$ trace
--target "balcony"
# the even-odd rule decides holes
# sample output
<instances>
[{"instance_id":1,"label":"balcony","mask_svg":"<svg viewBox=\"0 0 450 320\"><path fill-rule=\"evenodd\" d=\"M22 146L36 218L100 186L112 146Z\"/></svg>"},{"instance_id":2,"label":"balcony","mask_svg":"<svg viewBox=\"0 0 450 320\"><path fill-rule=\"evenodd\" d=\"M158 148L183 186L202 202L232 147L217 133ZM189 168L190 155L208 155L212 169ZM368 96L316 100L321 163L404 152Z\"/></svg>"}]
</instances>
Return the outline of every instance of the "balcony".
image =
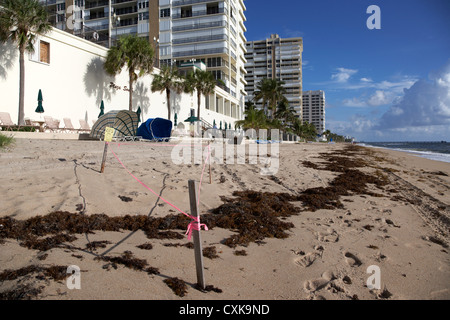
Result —
<instances>
[{"instance_id":1,"label":"balcony","mask_svg":"<svg viewBox=\"0 0 450 320\"><path fill-rule=\"evenodd\" d=\"M181 57L185 57L200 56L206 55L215 54L222 54L220 53L226 54L228 49L224 48L215 48L213 49L194 50L188 51L175 52L171 55L175 58Z\"/></svg>"},{"instance_id":2,"label":"balcony","mask_svg":"<svg viewBox=\"0 0 450 320\"><path fill-rule=\"evenodd\" d=\"M208 15L221 14L227 14L227 9L225 8L217 8L217 10L206 10L194 11L186 13L173 14L172 17L173 20L180 19L196 17Z\"/></svg>"},{"instance_id":3,"label":"balcony","mask_svg":"<svg viewBox=\"0 0 450 320\"><path fill-rule=\"evenodd\" d=\"M219 34L221 35L214 35L195 37L179 39L175 39L171 42L175 45L179 44L183 44L199 42L217 41L220 40L227 40L227 35L223 34Z\"/></svg>"},{"instance_id":4,"label":"balcony","mask_svg":"<svg viewBox=\"0 0 450 320\"><path fill-rule=\"evenodd\" d=\"M201 3L218 2L218 0L181 0L177 1L173 1L172 4L173 7L182 6L190 5L195 4Z\"/></svg>"},{"instance_id":5,"label":"balcony","mask_svg":"<svg viewBox=\"0 0 450 320\"><path fill-rule=\"evenodd\" d=\"M201 23L196 23L174 27L172 27L172 31L175 32L191 30L200 29L205 29L217 27L227 27L227 22L223 21L215 21L217 22Z\"/></svg>"}]
</instances>

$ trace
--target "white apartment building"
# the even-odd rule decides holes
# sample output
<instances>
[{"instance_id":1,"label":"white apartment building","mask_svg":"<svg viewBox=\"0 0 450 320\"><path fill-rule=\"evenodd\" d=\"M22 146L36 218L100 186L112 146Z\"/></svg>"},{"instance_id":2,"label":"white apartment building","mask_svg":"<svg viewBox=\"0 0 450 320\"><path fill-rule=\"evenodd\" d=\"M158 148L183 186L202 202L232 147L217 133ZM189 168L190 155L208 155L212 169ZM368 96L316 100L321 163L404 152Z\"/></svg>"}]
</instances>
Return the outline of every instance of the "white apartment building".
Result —
<instances>
[{"instance_id":1,"label":"white apartment building","mask_svg":"<svg viewBox=\"0 0 450 320\"><path fill-rule=\"evenodd\" d=\"M325 128L325 93L321 89L316 91L304 91L302 100L303 106L303 120L308 122L314 124L319 134L323 133L326 129Z\"/></svg>"},{"instance_id":2,"label":"white apartment building","mask_svg":"<svg viewBox=\"0 0 450 320\"><path fill-rule=\"evenodd\" d=\"M302 38L281 38L276 34L272 34L270 38L264 40L254 41L250 41L246 43L247 53L244 55L248 62L244 65L248 73L245 77L247 84L245 88L248 93L247 101L251 101L258 84L264 78L279 79L285 82L286 96L290 104L296 111L296 116L301 118L302 112L302 59L303 45ZM261 108L262 104L260 102L255 105Z\"/></svg>"},{"instance_id":3,"label":"white apartment building","mask_svg":"<svg viewBox=\"0 0 450 320\"><path fill-rule=\"evenodd\" d=\"M108 47L110 41L113 45L115 39L124 34L135 34L147 38L156 50L156 66L175 65L181 69L186 66L203 63L219 82L214 94L205 99L206 108L212 112L238 119L243 117L246 93L245 88L245 42L246 22L244 0L39 0L46 5L51 15L50 20L54 26L101 45ZM111 18L107 15L111 11Z\"/></svg>"},{"instance_id":4,"label":"white apartment building","mask_svg":"<svg viewBox=\"0 0 450 320\"><path fill-rule=\"evenodd\" d=\"M245 13L246 9L243 0L159 0L160 19L159 28L159 56L161 65L175 65L181 68L187 64L194 62L201 62L206 66L206 70L212 73L218 82L219 89L206 100L206 105L210 110L230 116L237 119L242 119L246 93L245 89L245 77L246 71L244 67L246 62L244 55L246 51L245 45L246 39L244 35L246 28L244 24L246 20Z\"/></svg>"},{"instance_id":5,"label":"white apartment building","mask_svg":"<svg viewBox=\"0 0 450 320\"><path fill-rule=\"evenodd\" d=\"M152 26L151 20L158 24L158 0L39 0L39 2L46 6L50 16L50 21L54 27L66 31L103 46L108 47L121 35L128 34L136 34L139 36L145 37L152 41L157 34L150 32ZM111 12L110 17L107 12Z\"/></svg>"}]
</instances>

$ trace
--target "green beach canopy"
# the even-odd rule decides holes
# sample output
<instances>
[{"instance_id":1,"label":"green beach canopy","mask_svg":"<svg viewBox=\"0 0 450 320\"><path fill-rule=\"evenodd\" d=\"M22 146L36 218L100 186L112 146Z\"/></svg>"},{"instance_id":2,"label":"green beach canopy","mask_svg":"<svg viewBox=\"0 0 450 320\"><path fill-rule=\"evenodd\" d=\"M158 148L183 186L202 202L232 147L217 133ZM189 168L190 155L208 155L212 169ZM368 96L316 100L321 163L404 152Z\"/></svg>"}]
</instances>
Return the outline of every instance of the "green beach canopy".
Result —
<instances>
[{"instance_id":1,"label":"green beach canopy","mask_svg":"<svg viewBox=\"0 0 450 320\"><path fill-rule=\"evenodd\" d=\"M114 110L106 113L97 120L93 126L91 130L90 136L101 140L104 136L104 132L106 127L110 127L115 129L114 137L132 137L136 136L137 131L139 123L139 119L137 113L132 111L124 110Z\"/></svg>"}]
</instances>

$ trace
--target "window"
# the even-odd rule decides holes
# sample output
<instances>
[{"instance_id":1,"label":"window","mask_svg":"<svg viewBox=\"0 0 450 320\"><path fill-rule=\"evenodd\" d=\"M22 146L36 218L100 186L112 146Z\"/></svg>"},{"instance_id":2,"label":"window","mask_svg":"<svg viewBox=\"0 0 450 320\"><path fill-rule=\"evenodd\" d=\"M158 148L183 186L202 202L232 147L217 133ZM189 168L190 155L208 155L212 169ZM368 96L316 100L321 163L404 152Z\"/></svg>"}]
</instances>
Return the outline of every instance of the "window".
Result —
<instances>
[{"instance_id":1,"label":"window","mask_svg":"<svg viewBox=\"0 0 450 320\"><path fill-rule=\"evenodd\" d=\"M191 6L189 7L185 7L181 8L181 18L192 17L192 8Z\"/></svg>"},{"instance_id":2,"label":"window","mask_svg":"<svg viewBox=\"0 0 450 320\"><path fill-rule=\"evenodd\" d=\"M38 62L42 62L48 64L50 63L50 44L47 42L38 39L33 42L34 50L34 52L30 53L28 58L32 61Z\"/></svg>"},{"instance_id":3,"label":"window","mask_svg":"<svg viewBox=\"0 0 450 320\"><path fill-rule=\"evenodd\" d=\"M161 18L166 17L170 17L170 8L166 8L168 9L161 9L160 12L160 16Z\"/></svg>"},{"instance_id":4,"label":"window","mask_svg":"<svg viewBox=\"0 0 450 320\"><path fill-rule=\"evenodd\" d=\"M212 4L208 4L207 7L207 14L215 14L219 13L219 5L218 3L214 3Z\"/></svg>"}]
</instances>

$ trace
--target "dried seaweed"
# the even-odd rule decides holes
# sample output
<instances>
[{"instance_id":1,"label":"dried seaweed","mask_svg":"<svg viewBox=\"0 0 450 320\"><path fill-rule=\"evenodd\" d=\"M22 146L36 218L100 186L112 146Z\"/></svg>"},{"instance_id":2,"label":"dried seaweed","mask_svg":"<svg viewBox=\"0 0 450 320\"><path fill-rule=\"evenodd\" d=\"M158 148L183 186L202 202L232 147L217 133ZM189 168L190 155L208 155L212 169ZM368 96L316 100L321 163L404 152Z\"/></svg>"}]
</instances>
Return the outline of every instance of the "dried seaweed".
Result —
<instances>
[{"instance_id":1,"label":"dried seaweed","mask_svg":"<svg viewBox=\"0 0 450 320\"><path fill-rule=\"evenodd\" d=\"M247 256L247 252L244 250L237 250L233 252L235 254L233 255L240 256Z\"/></svg>"},{"instance_id":2,"label":"dried seaweed","mask_svg":"<svg viewBox=\"0 0 450 320\"><path fill-rule=\"evenodd\" d=\"M182 280L176 277L172 277L174 278L169 278L162 281L165 283L170 287L175 294L181 297L184 297L187 292L187 287L186 283Z\"/></svg>"},{"instance_id":3,"label":"dried seaweed","mask_svg":"<svg viewBox=\"0 0 450 320\"><path fill-rule=\"evenodd\" d=\"M208 285L203 289L199 284L195 284L193 287L197 290L198 290L204 293L206 292L210 292L212 291L217 293L221 293L223 292L222 289L215 287L212 285Z\"/></svg>"},{"instance_id":4,"label":"dried seaweed","mask_svg":"<svg viewBox=\"0 0 450 320\"><path fill-rule=\"evenodd\" d=\"M42 275L38 275L39 279L47 278L51 278L57 281L64 280L68 276L67 271L67 266L54 266L46 267L35 265L29 265L31 266L24 267L19 269L13 270L8 269L0 273L0 281L15 280L21 277L23 277L33 273L39 273Z\"/></svg>"},{"instance_id":5,"label":"dried seaweed","mask_svg":"<svg viewBox=\"0 0 450 320\"><path fill-rule=\"evenodd\" d=\"M208 258L211 259L219 258L219 255L217 254L216 247L214 246L209 247L203 248L203 256Z\"/></svg>"},{"instance_id":6,"label":"dried seaweed","mask_svg":"<svg viewBox=\"0 0 450 320\"><path fill-rule=\"evenodd\" d=\"M135 247L145 250L149 250L153 249L153 245L150 243L146 243L142 244Z\"/></svg>"},{"instance_id":7,"label":"dried seaweed","mask_svg":"<svg viewBox=\"0 0 450 320\"><path fill-rule=\"evenodd\" d=\"M233 193L234 198L223 198L224 204L213 210L208 214L202 216L202 221L210 228L219 227L239 232L224 240L224 244L233 248L239 245L246 246L251 242L259 241L265 238L286 238L288 235L285 231L295 227L291 222L283 222L279 218L283 217L285 218L298 213L300 209L289 202L296 199L288 194L282 193L264 193L253 191L237 191Z\"/></svg>"},{"instance_id":8,"label":"dried seaweed","mask_svg":"<svg viewBox=\"0 0 450 320\"><path fill-rule=\"evenodd\" d=\"M30 284L21 284L16 287L16 288L4 292L0 292L0 300L30 300L33 298L37 297L43 291L44 287L45 286L40 286L36 288L34 287Z\"/></svg>"},{"instance_id":9,"label":"dried seaweed","mask_svg":"<svg viewBox=\"0 0 450 320\"><path fill-rule=\"evenodd\" d=\"M123 265L128 268L142 271L148 264L146 260L144 259L140 259L133 257L133 253L129 251L125 251L121 256L117 257L104 256L100 256L95 258L97 260L101 260L113 263L114 264L119 264Z\"/></svg>"},{"instance_id":10,"label":"dried seaweed","mask_svg":"<svg viewBox=\"0 0 450 320\"><path fill-rule=\"evenodd\" d=\"M129 197L125 196L118 195L120 196L117 196L124 202L131 202L133 199Z\"/></svg>"},{"instance_id":11,"label":"dried seaweed","mask_svg":"<svg viewBox=\"0 0 450 320\"><path fill-rule=\"evenodd\" d=\"M57 234L57 235L44 238L45 239L38 239L37 237L29 236L28 239L21 243L22 246L32 249L43 251L47 251L53 248L57 247L61 244L65 242L71 242L76 240L77 238L71 235L65 234Z\"/></svg>"},{"instance_id":12,"label":"dried seaweed","mask_svg":"<svg viewBox=\"0 0 450 320\"><path fill-rule=\"evenodd\" d=\"M107 243L108 244L111 244L111 242L105 240L103 241L93 241L87 244L86 247L88 249L92 251L98 250L96 249L98 248L106 248Z\"/></svg>"}]
</instances>

